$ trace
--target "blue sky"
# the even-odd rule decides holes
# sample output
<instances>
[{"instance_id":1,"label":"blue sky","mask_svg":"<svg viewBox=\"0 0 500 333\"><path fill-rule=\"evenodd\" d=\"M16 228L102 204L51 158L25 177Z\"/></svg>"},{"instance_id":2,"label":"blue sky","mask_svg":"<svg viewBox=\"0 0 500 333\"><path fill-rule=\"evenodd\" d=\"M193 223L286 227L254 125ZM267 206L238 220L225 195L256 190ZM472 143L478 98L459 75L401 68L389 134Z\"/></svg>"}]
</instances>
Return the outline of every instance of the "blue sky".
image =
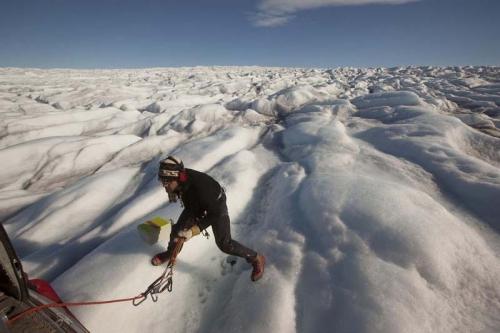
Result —
<instances>
[{"instance_id":1,"label":"blue sky","mask_svg":"<svg viewBox=\"0 0 500 333\"><path fill-rule=\"evenodd\" d=\"M10 1L0 0L0 67L128 68L205 65L250 65L308 67L427 65L500 65L500 0L422 0L418 1L396 0L205 0L194 1L161 0L14 0ZM365 4L353 5L357 1Z\"/></svg>"}]
</instances>

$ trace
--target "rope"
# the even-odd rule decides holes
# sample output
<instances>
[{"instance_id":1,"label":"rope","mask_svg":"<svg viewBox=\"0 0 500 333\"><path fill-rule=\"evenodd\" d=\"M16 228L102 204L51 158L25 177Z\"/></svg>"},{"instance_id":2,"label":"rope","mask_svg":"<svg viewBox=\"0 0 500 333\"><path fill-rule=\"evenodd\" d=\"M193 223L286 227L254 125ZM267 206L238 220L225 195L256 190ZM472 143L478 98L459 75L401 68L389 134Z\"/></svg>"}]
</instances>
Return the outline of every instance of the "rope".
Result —
<instances>
[{"instance_id":1,"label":"rope","mask_svg":"<svg viewBox=\"0 0 500 333\"><path fill-rule=\"evenodd\" d=\"M7 325L11 325L17 320L30 314L38 312L46 308L68 307L79 306L96 305L126 302L132 301L133 305L137 306L144 302L147 298L149 294L154 303L158 300L157 294L164 292L165 290L172 291L173 281L173 268L176 262L176 258L180 251L185 240L184 238L179 238L173 252L166 269L161 276L154 281L146 290L146 291L134 297L102 301L79 302L67 303L53 303L36 306L28 309L16 315L7 321Z\"/></svg>"},{"instance_id":2,"label":"rope","mask_svg":"<svg viewBox=\"0 0 500 333\"><path fill-rule=\"evenodd\" d=\"M132 302L135 307L139 305L146 300L148 295L151 296L152 301L155 302L158 300L157 294L164 292L165 290L172 291L173 281L173 268L175 264L177 256L182 248L185 238L178 238L167 267L161 276L158 278L151 284L149 286L144 293L140 294L144 297L140 300L136 302L135 298Z\"/></svg>"},{"instance_id":3,"label":"rope","mask_svg":"<svg viewBox=\"0 0 500 333\"><path fill-rule=\"evenodd\" d=\"M12 325L16 321L23 317L33 313L38 312L46 308L65 307L80 306L89 305L108 304L113 303L133 301L139 298L143 298L143 294L137 296L129 298L119 299L104 301L83 302L69 303L55 303L45 304L28 309L18 314L7 321L7 325Z\"/></svg>"}]
</instances>

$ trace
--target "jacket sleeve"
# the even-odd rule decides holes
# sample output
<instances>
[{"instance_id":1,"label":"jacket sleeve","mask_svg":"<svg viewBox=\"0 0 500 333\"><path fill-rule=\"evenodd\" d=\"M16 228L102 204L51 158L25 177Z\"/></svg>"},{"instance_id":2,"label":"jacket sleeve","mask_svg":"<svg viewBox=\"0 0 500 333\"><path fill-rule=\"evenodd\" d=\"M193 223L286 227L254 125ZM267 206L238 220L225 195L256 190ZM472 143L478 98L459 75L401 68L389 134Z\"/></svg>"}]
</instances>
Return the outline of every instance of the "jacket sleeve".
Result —
<instances>
[{"instance_id":1,"label":"jacket sleeve","mask_svg":"<svg viewBox=\"0 0 500 333\"><path fill-rule=\"evenodd\" d=\"M193 215L189 210L185 209L184 209L178 219L176 225L176 230L180 231L180 230L192 228L191 227L196 224L196 220Z\"/></svg>"}]
</instances>

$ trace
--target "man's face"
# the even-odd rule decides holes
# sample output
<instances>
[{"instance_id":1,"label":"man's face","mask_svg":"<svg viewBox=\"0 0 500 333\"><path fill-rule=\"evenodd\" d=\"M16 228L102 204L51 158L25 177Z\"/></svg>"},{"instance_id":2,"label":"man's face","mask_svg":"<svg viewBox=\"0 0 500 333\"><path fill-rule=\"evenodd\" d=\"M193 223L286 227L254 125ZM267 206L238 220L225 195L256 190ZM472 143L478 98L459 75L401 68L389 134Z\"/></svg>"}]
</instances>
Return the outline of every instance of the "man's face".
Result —
<instances>
[{"instance_id":1,"label":"man's face","mask_svg":"<svg viewBox=\"0 0 500 333\"><path fill-rule=\"evenodd\" d=\"M167 181L165 180L161 182L166 191L171 193L175 191L178 186L178 181L176 180L171 180Z\"/></svg>"}]
</instances>

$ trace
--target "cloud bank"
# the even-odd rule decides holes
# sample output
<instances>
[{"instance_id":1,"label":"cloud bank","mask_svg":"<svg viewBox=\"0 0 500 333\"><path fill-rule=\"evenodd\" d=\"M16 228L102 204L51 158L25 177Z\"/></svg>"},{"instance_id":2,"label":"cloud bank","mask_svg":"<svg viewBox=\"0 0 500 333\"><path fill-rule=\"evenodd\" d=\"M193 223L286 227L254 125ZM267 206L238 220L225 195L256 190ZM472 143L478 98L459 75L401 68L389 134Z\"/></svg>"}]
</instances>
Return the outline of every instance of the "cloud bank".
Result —
<instances>
[{"instance_id":1,"label":"cloud bank","mask_svg":"<svg viewBox=\"0 0 500 333\"><path fill-rule=\"evenodd\" d=\"M273 27L283 25L293 18L295 13L304 10L313 9L330 6L349 6L356 5L379 4L387 4L396 5L419 1L421 0L263 0L259 3L257 12L252 15L250 19L254 25L261 27Z\"/></svg>"}]
</instances>

